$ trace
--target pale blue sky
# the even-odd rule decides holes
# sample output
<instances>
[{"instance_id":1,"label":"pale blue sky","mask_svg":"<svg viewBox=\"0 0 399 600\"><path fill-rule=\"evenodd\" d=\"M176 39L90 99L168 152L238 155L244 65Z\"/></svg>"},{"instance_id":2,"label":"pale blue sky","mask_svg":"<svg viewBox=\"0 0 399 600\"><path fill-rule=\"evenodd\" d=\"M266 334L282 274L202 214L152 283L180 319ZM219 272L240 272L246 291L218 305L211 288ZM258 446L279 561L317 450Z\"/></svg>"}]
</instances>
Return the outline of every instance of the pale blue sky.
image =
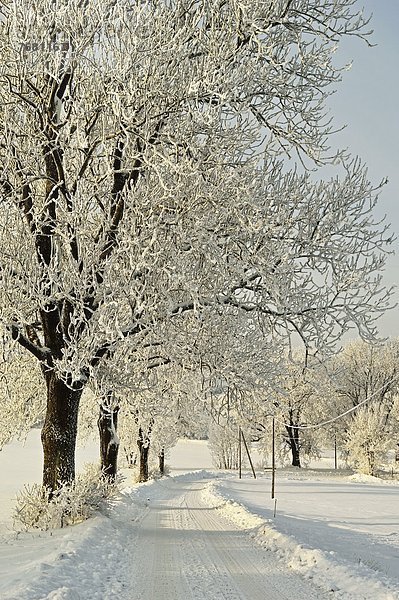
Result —
<instances>
[{"instance_id":1,"label":"pale blue sky","mask_svg":"<svg viewBox=\"0 0 399 600\"><path fill-rule=\"evenodd\" d=\"M371 41L377 45L371 49L359 39L351 38L342 43L338 56L344 62L353 61L352 69L345 74L330 102L336 124L347 124L346 129L335 136L335 142L338 147L348 147L353 154L359 155L368 166L370 179L376 183L388 176L389 182L382 192L378 209L378 216L386 214L388 221L392 223L392 230L399 236L399 64L399 38L398 34L399 12L399 0L358 0L359 8L364 7L367 15L373 14L370 26L374 31ZM399 337L399 307L395 307L381 318L379 328L383 336ZM397 256L389 257L385 277L386 282L390 285L399 284L399 240L394 245ZM399 303L399 290L395 295L395 301Z\"/></svg>"}]
</instances>

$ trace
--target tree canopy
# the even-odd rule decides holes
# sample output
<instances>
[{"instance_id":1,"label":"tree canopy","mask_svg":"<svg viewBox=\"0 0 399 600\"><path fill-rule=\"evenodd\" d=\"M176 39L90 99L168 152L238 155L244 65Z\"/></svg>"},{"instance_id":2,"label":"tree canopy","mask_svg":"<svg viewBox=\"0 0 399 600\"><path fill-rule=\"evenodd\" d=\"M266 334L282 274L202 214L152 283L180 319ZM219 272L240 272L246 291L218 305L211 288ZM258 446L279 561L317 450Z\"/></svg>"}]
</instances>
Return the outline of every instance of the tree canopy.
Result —
<instances>
[{"instance_id":1,"label":"tree canopy","mask_svg":"<svg viewBox=\"0 0 399 600\"><path fill-rule=\"evenodd\" d=\"M46 486L74 477L73 451L80 394L89 377L95 377L103 359L113 359L122 344L146 358L149 348L162 347L160 355L169 361L177 342L172 330L189 318L202 319L249 314L265 336L298 334L307 348L330 345L352 324L367 338L375 334L373 317L387 305L388 297L379 279L389 233L372 215L377 193L360 162L341 155L328 157L328 138L333 129L324 104L343 71L332 61L337 43L344 35L367 36L367 23L352 0L202 1L27 0L2 2L0 24L0 319L12 338L38 358L49 390L44 433ZM317 183L305 168L330 161L339 161L343 177ZM61 453L70 456L62 469ZM46 465L46 455L59 456Z\"/></svg>"}]
</instances>

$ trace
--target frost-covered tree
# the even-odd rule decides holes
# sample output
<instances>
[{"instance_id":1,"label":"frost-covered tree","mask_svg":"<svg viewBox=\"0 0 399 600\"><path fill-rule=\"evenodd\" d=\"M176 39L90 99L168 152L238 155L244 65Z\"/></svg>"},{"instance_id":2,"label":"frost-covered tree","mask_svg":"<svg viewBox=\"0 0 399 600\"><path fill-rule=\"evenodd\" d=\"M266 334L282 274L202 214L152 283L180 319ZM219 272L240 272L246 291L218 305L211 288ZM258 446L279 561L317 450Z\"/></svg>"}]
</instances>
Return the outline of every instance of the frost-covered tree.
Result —
<instances>
[{"instance_id":1,"label":"frost-covered tree","mask_svg":"<svg viewBox=\"0 0 399 600\"><path fill-rule=\"evenodd\" d=\"M370 344L360 340L348 343L331 363L330 367L332 384L334 393L332 398L328 399L331 417L350 411L336 422L336 428L340 433L341 437L345 438L346 432L352 419L356 413L355 408L366 403L368 407L375 403L384 408L387 423L394 408L395 398L399 388L399 373L398 369L399 349L399 343L397 338L384 343Z\"/></svg>"},{"instance_id":2,"label":"frost-covered tree","mask_svg":"<svg viewBox=\"0 0 399 600\"><path fill-rule=\"evenodd\" d=\"M384 408L381 404L375 404L370 407L361 407L356 413L351 421L348 429L346 446L348 453L348 462L359 472L374 476L377 475L377 471L386 455L388 450L393 448L392 437L392 433L387 426L386 416L386 412Z\"/></svg>"},{"instance_id":3,"label":"frost-covered tree","mask_svg":"<svg viewBox=\"0 0 399 600\"><path fill-rule=\"evenodd\" d=\"M271 384L279 370L278 364L282 349L276 339L272 341L263 335L251 317L244 312L236 319L229 318L228 324L226 318L208 319L202 341L197 337L197 348L202 358L200 365L201 370L203 405L208 415L208 433L209 445L215 467L231 469L238 467L239 440L239 427L245 432L245 438L250 442L252 435L252 430L260 412L264 412L272 406L272 397L268 394ZM217 332L223 330L223 337Z\"/></svg>"},{"instance_id":4,"label":"frost-covered tree","mask_svg":"<svg viewBox=\"0 0 399 600\"><path fill-rule=\"evenodd\" d=\"M209 447L214 465L220 469L238 469L240 461L240 445L241 447L241 463L247 465L248 463L246 452L243 446L243 438L249 446L252 439L251 425L253 426L251 407L252 394L243 386L229 386L224 382L218 379L216 388L210 390L210 396L207 407L210 417L208 439Z\"/></svg>"},{"instance_id":5,"label":"frost-covered tree","mask_svg":"<svg viewBox=\"0 0 399 600\"><path fill-rule=\"evenodd\" d=\"M103 360L113 358L123 343L138 355L167 342L173 346L170 323L183 327L188 313L199 319L224 310L234 317L241 310L251 313L265 334L299 334L306 346L330 344L353 323L363 336L373 336L373 314L383 310L387 299L378 279L387 230L372 217L376 194L359 162L335 156L342 164L342 178L316 183L307 173L289 172L284 160L288 156L313 165L326 163L331 122L326 115L325 101L343 71L332 59L338 42L344 35L365 35L365 23L353 0L294 0L133 2L129 0L4 0L0 9L0 318L11 337L38 359L47 389L47 409L42 435L44 457L43 484L51 489L74 478L74 453L79 405L83 389Z\"/></svg>"},{"instance_id":6,"label":"frost-covered tree","mask_svg":"<svg viewBox=\"0 0 399 600\"><path fill-rule=\"evenodd\" d=\"M392 409L395 395L399 388L399 339L393 339L384 343L372 344L359 340L347 344L337 357L334 368L336 372L334 376L337 395L346 400L347 406L355 407L368 398L374 402L385 405L387 414Z\"/></svg>"},{"instance_id":7,"label":"frost-covered tree","mask_svg":"<svg viewBox=\"0 0 399 600\"><path fill-rule=\"evenodd\" d=\"M179 420L179 410L177 398L177 392L171 398L167 389L161 387L141 392L138 396L133 393L125 394L121 418L120 436L125 455L131 463L137 466L138 471L137 478L140 482L147 481L150 475L151 464L163 476L165 469L165 457L167 453L176 443L179 437L184 434L184 429Z\"/></svg>"},{"instance_id":8,"label":"frost-covered tree","mask_svg":"<svg viewBox=\"0 0 399 600\"><path fill-rule=\"evenodd\" d=\"M137 361L132 354L127 357L126 369L117 368L122 364L119 353L110 361L105 361L96 381L91 383L93 393L82 404L80 415L81 428L86 428L86 434L92 434L95 427L95 415L99 414L97 421L100 437L100 453L102 472L113 480L116 476L119 447L123 449L123 453L129 464L137 464L139 469L139 481L147 481L149 474L149 465L150 451L152 460L156 457L160 472L164 470L165 453L174 445L179 437L185 434L187 428L192 428L195 417L198 413L198 389L200 385L200 376L192 367L188 370L178 363L165 360L159 356ZM114 390L108 391L112 384Z\"/></svg>"},{"instance_id":9,"label":"frost-covered tree","mask_svg":"<svg viewBox=\"0 0 399 600\"><path fill-rule=\"evenodd\" d=\"M257 413L254 419L255 429L261 446L269 456L271 451L272 425L271 417L274 416L276 443L276 450L280 459L284 464L289 456L292 466L301 467L303 462L320 456L320 447L324 439L324 431L314 426L326 419L329 411L326 406L330 388L330 381L323 363L310 360L305 363L300 353L296 353L290 360L286 357L279 365L280 373L275 378L268 395L273 402L258 404Z\"/></svg>"},{"instance_id":10,"label":"frost-covered tree","mask_svg":"<svg viewBox=\"0 0 399 600\"><path fill-rule=\"evenodd\" d=\"M211 422L209 429L209 446L214 466L219 469L237 469L239 465L239 430L235 420L230 419L230 421L220 422Z\"/></svg>"},{"instance_id":11,"label":"frost-covered tree","mask_svg":"<svg viewBox=\"0 0 399 600\"><path fill-rule=\"evenodd\" d=\"M376 444L377 439L384 440L380 450L384 453L385 441L390 440L390 447L394 448L397 441L397 396L399 388L399 339L393 339L384 343L376 344L369 344L360 340L347 344L333 362L332 372L331 376L334 394L325 400L331 417L349 412L342 417L336 420L333 425L341 443L352 454L356 452L362 454L364 448L371 443ZM361 441L363 425L364 427L364 440ZM375 456L375 465L377 465L377 455L374 449ZM369 466L368 470L373 471L374 467ZM361 408L351 411L360 405ZM373 441L369 441L370 435Z\"/></svg>"}]
</instances>

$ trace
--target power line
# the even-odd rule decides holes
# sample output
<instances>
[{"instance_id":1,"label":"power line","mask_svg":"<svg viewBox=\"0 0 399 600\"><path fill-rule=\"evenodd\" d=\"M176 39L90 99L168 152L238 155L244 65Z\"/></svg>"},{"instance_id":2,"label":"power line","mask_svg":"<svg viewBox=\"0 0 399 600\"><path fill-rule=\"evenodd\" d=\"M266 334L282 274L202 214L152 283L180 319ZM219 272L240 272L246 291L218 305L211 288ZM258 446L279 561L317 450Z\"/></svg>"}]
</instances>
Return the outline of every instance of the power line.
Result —
<instances>
[{"instance_id":1,"label":"power line","mask_svg":"<svg viewBox=\"0 0 399 600\"><path fill-rule=\"evenodd\" d=\"M349 409L337 416L323 422L317 424L303 425L292 425L283 421L281 421L276 418L276 422L292 429L315 429L323 427L334 422L355 411L363 405L373 399L387 384L386 381L382 386L375 391L371 396L367 396L364 400L355 406ZM399 374L391 378L393 379L389 380L390 385L399 379Z\"/></svg>"}]
</instances>

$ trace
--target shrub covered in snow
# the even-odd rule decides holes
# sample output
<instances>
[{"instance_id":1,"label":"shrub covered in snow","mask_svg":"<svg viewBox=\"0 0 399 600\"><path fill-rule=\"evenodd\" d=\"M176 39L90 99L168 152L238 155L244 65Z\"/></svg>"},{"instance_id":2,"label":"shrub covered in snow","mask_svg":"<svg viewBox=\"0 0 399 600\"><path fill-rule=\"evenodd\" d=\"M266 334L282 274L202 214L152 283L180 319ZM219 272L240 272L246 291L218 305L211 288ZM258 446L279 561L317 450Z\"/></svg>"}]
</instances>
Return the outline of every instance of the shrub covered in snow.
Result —
<instances>
[{"instance_id":1,"label":"shrub covered in snow","mask_svg":"<svg viewBox=\"0 0 399 600\"><path fill-rule=\"evenodd\" d=\"M14 526L18 529L28 529L35 528L43 530L58 528L79 523L87 519L96 511L111 505L113 499L118 493L118 482L113 483L101 476L101 472L98 466L93 464L87 464L83 473L78 475L74 482L69 485L64 485L51 494L50 490L38 484L26 485L17 497L16 506L14 514Z\"/></svg>"},{"instance_id":2,"label":"shrub covered in snow","mask_svg":"<svg viewBox=\"0 0 399 600\"><path fill-rule=\"evenodd\" d=\"M379 405L375 405L371 407L359 409L352 421L349 428L346 446L349 454L348 461L358 472L375 476L378 469L388 450L392 445L392 437L391 433L386 425L386 415L384 406Z\"/></svg>"}]
</instances>

